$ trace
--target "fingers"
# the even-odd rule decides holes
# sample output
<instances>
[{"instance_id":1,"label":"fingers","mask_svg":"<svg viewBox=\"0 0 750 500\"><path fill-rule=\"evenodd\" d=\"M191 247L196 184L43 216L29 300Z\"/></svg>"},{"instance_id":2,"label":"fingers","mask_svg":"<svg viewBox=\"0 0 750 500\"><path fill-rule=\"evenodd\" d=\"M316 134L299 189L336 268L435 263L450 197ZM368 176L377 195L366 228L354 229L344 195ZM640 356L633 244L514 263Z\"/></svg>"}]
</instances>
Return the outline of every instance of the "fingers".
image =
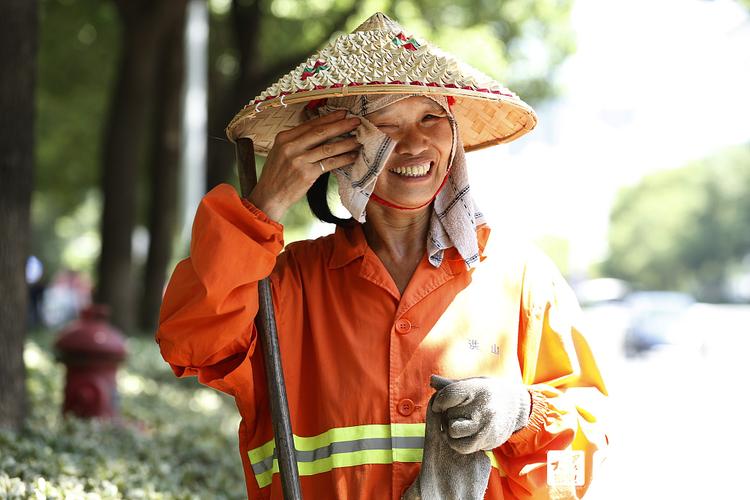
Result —
<instances>
[{"instance_id":1,"label":"fingers","mask_svg":"<svg viewBox=\"0 0 750 500\"><path fill-rule=\"evenodd\" d=\"M298 171L303 179L312 181L323 173L348 165L354 162L361 146L353 137L336 140L332 140L351 131L361 123L359 118L345 119L346 112L342 110L307 121L291 129L281 132L276 135L275 143L268 157L266 165L280 165L293 171ZM271 169L266 167L263 171Z\"/></svg>"},{"instance_id":2,"label":"fingers","mask_svg":"<svg viewBox=\"0 0 750 500\"><path fill-rule=\"evenodd\" d=\"M455 380L433 374L430 379L430 386L435 389L438 390L442 389L451 384L455 382Z\"/></svg>"},{"instance_id":3,"label":"fingers","mask_svg":"<svg viewBox=\"0 0 750 500\"><path fill-rule=\"evenodd\" d=\"M449 446L455 451L461 454L467 454L474 453L480 450L479 437L475 435L470 435L472 436L455 439L449 439L448 442Z\"/></svg>"},{"instance_id":4,"label":"fingers","mask_svg":"<svg viewBox=\"0 0 750 500\"><path fill-rule=\"evenodd\" d=\"M349 119L337 120L329 123L317 124L307 130L292 141L287 143L290 148L289 153L298 155L329 141L334 138L353 130L361 123L359 118L351 118Z\"/></svg>"},{"instance_id":5,"label":"fingers","mask_svg":"<svg viewBox=\"0 0 750 500\"><path fill-rule=\"evenodd\" d=\"M442 416L449 446L461 454L476 452L483 435L488 431L488 421L484 416L477 412L468 412L466 407L455 407L446 411Z\"/></svg>"},{"instance_id":6,"label":"fingers","mask_svg":"<svg viewBox=\"0 0 750 500\"><path fill-rule=\"evenodd\" d=\"M343 119L346 115L346 110L340 110L335 112L312 119L304 122L291 129L282 132L277 135L277 140L280 140L284 142L292 141L296 139L313 128L326 125L333 122Z\"/></svg>"},{"instance_id":7,"label":"fingers","mask_svg":"<svg viewBox=\"0 0 750 500\"><path fill-rule=\"evenodd\" d=\"M426 429L426 433L429 432L437 433L442 430L441 420L441 416L436 413L429 410L434 401L435 394L431 398L428 403L428 410L426 413L425 423Z\"/></svg>"},{"instance_id":8,"label":"fingers","mask_svg":"<svg viewBox=\"0 0 750 500\"><path fill-rule=\"evenodd\" d=\"M469 454L481 450L488 450L499 446L506 441L514 431L526 425L531 404L530 397L524 397L528 392L525 387L507 381L477 377L450 383L435 393L429 411L438 414L443 424L442 428L448 444L455 451L462 454ZM445 384L445 379L433 376L431 384L436 387Z\"/></svg>"},{"instance_id":9,"label":"fingers","mask_svg":"<svg viewBox=\"0 0 750 500\"><path fill-rule=\"evenodd\" d=\"M449 421L447 432L450 438L454 439L458 439L472 436L478 432L480 428L480 423L478 420L465 418L459 418Z\"/></svg>"},{"instance_id":10,"label":"fingers","mask_svg":"<svg viewBox=\"0 0 750 500\"><path fill-rule=\"evenodd\" d=\"M326 143L315 148L304 154L303 157L307 162L314 163L336 156L343 155L347 153L353 153L354 159L362 145L353 138L348 138L339 141Z\"/></svg>"},{"instance_id":11,"label":"fingers","mask_svg":"<svg viewBox=\"0 0 750 500\"><path fill-rule=\"evenodd\" d=\"M472 400L473 388L466 384L461 381L451 384L438 391L433 406L433 411L442 412L450 408L467 404Z\"/></svg>"},{"instance_id":12,"label":"fingers","mask_svg":"<svg viewBox=\"0 0 750 500\"><path fill-rule=\"evenodd\" d=\"M356 159L358 155L358 151L354 151L327 158L314 163L320 166L322 163L323 169L320 173L329 172L336 169L353 163Z\"/></svg>"}]
</instances>

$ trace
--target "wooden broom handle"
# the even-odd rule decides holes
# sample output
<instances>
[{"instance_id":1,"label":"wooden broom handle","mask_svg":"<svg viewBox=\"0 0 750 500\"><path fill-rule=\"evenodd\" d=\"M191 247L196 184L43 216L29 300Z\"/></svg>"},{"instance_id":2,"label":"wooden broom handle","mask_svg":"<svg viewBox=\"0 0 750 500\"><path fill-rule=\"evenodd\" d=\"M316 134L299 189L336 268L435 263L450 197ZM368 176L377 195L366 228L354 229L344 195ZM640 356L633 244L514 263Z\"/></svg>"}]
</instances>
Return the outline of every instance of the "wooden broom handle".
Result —
<instances>
[{"instance_id":1,"label":"wooden broom handle","mask_svg":"<svg viewBox=\"0 0 750 500\"><path fill-rule=\"evenodd\" d=\"M255 320L262 346L276 447L283 496L285 500L301 500L302 496L299 481L299 476L281 359L270 282L269 278L264 278L258 283L259 310ZM248 138L240 138L236 143L237 166L242 197L247 199L257 183L254 148L252 141Z\"/></svg>"}]
</instances>

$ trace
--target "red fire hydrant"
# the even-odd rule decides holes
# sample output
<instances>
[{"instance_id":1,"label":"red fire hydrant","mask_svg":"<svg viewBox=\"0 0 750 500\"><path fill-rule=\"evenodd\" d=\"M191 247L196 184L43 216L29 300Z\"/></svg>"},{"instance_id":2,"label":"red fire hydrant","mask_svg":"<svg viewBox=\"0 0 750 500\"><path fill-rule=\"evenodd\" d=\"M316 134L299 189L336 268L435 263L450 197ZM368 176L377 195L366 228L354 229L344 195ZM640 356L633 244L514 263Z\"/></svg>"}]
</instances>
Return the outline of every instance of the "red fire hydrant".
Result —
<instances>
[{"instance_id":1,"label":"red fire hydrant","mask_svg":"<svg viewBox=\"0 0 750 500\"><path fill-rule=\"evenodd\" d=\"M126 357L125 340L121 333L108 323L109 309L102 305L92 305L82 311L79 319L72 322L61 331L55 345L58 359L65 364L67 370L63 411L81 417L113 418L119 415L119 400L116 384L116 374L118 366Z\"/></svg>"}]
</instances>

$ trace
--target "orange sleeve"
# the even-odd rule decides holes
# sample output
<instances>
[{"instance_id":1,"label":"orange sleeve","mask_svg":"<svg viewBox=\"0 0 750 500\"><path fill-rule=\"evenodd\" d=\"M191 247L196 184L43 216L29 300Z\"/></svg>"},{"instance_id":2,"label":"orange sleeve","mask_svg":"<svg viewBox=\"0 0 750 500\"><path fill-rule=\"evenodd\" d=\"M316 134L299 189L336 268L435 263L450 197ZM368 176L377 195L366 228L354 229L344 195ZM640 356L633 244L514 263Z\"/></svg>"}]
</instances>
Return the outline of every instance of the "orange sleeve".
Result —
<instances>
[{"instance_id":1,"label":"orange sleeve","mask_svg":"<svg viewBox=\"0 0 750 500\"><path fill-rule=\"evenodd\" d=\"M599 370L587 342L577 326L581 318L581 310L572 291L555 267L546 257L540 255L528 261L524 276L518 353L523 381L528 387L532 396L531 416L528 425L514 434L506 443L493 452L508 476L506 497L522 499L577 499L583 497L604 455L608 440L603 422L607 392Z\"/></svg>"},{"instance_id":2,"label":"orange sleeve","mask_svg":"<svg viewBox=\"0 0 750 500\"><path fill-rule=\"evenodd\" d=\"M252 391L252 375L249 364L257 341L253 322L258 309L257 281L271 274L277 258L283 247L283 227L248 202L240 198L231 186L222 184L210 191L201 201L194 220L189 257L178 263L171 277L163 299L156 339L163 356L178 377L197 375L200 382L233 395L236 387L243 387L243 391Z\"/></svg>"}]
</instances>

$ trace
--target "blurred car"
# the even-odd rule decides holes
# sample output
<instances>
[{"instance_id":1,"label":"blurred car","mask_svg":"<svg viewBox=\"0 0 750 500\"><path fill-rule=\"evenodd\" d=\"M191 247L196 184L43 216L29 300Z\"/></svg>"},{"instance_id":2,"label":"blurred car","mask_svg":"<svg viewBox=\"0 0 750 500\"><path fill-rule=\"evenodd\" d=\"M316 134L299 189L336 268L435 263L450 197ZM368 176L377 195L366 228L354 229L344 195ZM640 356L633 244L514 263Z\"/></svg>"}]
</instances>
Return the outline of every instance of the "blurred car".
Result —
<instances>
[{"instance_id":1,"label":"blurred car","mask_svg":"<svg viewBox=\"0 0 750 500\"><path fill-rule=\"evenodd\" d=\"M658 348L668 346L700 346L700 341L696 336L697 332L691 327L688 314L691 308L696 302L692 296L686 293L669 291L640 291L633 292L626 296L624 302L630 311L630 320L624 336L624 348L626 357L636 357Z\"/></svg>"},{"instance_id":2,"label":"blurred car","mask_svg":"<svg viewBox=\"0 0 750 500\"><path fill-rule=\"evenodd\" d=\"M603 277L580 281L572 284L572 287L578 300L582 307L592 307L621 302L627 295L630 291L630 285L626 282L622 280L614 278Z\"/></svg>"}]
</instances>

